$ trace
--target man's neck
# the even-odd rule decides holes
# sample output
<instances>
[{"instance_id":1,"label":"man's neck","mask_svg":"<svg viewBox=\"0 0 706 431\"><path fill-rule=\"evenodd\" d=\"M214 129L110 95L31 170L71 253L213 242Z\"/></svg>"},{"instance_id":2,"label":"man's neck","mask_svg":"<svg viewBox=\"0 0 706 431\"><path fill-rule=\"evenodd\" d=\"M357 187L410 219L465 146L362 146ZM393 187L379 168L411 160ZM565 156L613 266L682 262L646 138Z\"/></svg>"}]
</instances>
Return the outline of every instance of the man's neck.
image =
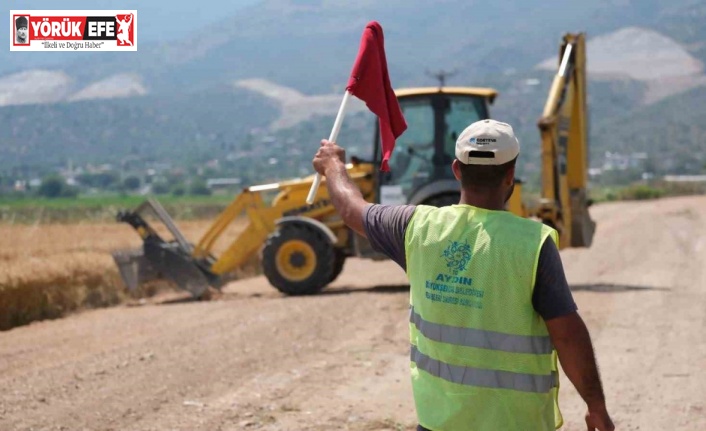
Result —
<instances>
[{"instance_id":1,"label":"man's neck","mask_svg":"<svg viewBox=\"0 0 706 431\"><path fill-rule=\"evenodd\" d=\"M501 193L494 193L485 191L481 192L473 190L461 190L461 197L460 204L464 204L490 210L504 210L505 206L505 200Z\"/></svg>"}]
</instances>

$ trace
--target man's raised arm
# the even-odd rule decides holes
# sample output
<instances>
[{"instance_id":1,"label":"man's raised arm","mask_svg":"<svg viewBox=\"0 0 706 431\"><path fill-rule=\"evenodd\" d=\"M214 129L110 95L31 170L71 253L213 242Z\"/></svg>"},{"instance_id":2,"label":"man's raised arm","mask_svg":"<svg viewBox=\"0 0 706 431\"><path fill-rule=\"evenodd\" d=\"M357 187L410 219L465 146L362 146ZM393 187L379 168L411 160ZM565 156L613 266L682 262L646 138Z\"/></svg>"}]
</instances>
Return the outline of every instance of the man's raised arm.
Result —
<instances>
[{"instance_id":1,"label":"man's raised arm","mask_svg":"<svg viewBox=\"0 0 706 431\"><path fill-rule=\"evenodd\" d=\"M359 188L348 175L345 165L345 151L334 143L327 140L321 140L321 146L313 160L314 169L321 175L325 177L328 190L334 206L338 211L346 225L362 236L366 236L363 224L363 211L368 204L365 200Z\"/></svg>"}]
</instances>

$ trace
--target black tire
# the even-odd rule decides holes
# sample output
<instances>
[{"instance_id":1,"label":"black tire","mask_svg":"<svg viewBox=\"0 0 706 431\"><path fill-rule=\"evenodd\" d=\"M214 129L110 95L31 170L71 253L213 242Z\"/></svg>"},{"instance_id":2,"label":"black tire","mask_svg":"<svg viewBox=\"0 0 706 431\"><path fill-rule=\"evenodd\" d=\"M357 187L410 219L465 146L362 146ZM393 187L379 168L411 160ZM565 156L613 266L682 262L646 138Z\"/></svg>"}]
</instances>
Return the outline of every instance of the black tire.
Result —
<instances>
[{"instance_id":1,"label":"black tire","mask_svg":"<svg viewBox=\"0 0 706 431\"><path fill-rule=\"evenodd\" d=\"M338 249L335 249L335 256L334 267L330 282L331 283L336 280L342 271L344 266L345 261L347 257L344 252Z\"/></svg>"},{"instance_id":2,"label":"black tire","mask_svg":"<svg viewBox=\"0 0 706 431\"><path fill-rule=\"evenodd\" d=\"M303 295L314 294L322 290L331 280L336 266L335 249L323 232L312 226L304 224L287 224L278 229L267 238L262 254L262 263L263 271L271 285L283 293L290 295Z\"/></svg>"},{"instance_id":3,"label":"black tire","mask_svg":"<svg viewBox=\"0 0 706 431\"><path fill-rule=\"evenodd\" d=\"M426 205L440 207L453 205L459 203L460 199L460 193L445 193L447 194L438 195L431 197L433 198L428 199L423 203Z\"/></svg>"}]
</instances>

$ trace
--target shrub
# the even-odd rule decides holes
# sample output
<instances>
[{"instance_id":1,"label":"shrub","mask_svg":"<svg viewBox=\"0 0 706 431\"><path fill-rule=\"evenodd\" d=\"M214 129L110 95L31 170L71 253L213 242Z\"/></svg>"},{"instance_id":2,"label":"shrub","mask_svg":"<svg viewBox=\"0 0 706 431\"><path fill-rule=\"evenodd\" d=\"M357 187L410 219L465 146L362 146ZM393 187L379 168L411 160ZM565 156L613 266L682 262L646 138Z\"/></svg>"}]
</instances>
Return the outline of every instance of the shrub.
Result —
<instances>
[{"instance_id":1,"label":"shrub","mask_svg":"<svg viewBox=\"0 0 706 431\"><path fill-rule=\"evenodd\" d=\"M127 176L123 181L123 185L126 190L128 190L132 191L136 190L140 187L141 183L140 179L138 177L134 176Z\"/></svg>"},{"instance_id":2,"label":"shrub","mask_svg":"<svg viewBox=\"0 0 706 431\"><path fill-rule=\"evenodd\" d=\"M211 195L211 190L207 186L205 182L201 180L196 180L191 183L189 190L190 195Z\"/></svg>"},{"instance_id":3,"label":"shrub","mask_svg":"<svg viewBox=\"0 0 706 431\"><path fill-rule=\"evenodd\" d=\"M77 197L78 191L73 187L68 186L63 178L57 175L44 178L37 192L39 196L50 198L69 197Z\"/></svg>"},{"instance_id":4,"label":"shrub","mask_svg":"<svg viewBox=\"0 0 706 431\"><path fill-rule=\"evenodd\" d=\"M624 200L642 200L657 199L663 197L665 194L665 190L646 185L634 185L622 189L619 193L619 199Z\"/></svg>"}]
</instances>

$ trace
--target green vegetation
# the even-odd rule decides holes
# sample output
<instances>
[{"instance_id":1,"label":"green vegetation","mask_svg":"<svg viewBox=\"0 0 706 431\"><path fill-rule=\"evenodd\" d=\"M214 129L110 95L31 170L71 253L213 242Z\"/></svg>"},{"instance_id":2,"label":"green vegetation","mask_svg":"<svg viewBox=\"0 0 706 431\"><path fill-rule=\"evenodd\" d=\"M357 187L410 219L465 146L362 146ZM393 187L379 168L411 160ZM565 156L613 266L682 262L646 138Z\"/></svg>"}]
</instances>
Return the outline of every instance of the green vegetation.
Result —
<instances>
[{"instance_id":1,"label":"green vegetation","mask_svg":"<svg viewBox=\"0 0 706 431\"><path fill-rule=\"evenodd\" d=\"M706 88L702 87L681 95L671 97L654 105L629 112L619 116L604 119L593 127L593 143L595 151L615 151L623 153L636 152L645 152L649 157L654 169L653 173L688 174L703 174L706 157L704 142L706 142Z\"/></svg>"},{"instance_id":2,"label":"green vegetation","mask_svg":"<svg viewBox=\"0 0 706 431\"><path fill-rule=\"evenodd\" d=\"M52 175L43 179L42 182L37 191L37 195L43 197L51 199L60 198L69 198L76 197L78 193L78 189L68 186L64 178L57 175Z\"/></svg>"},{"instance_id":3,"label":"green vegetation","mask_svg":"<svg viewBox=\"0 0 706 431\"><path fill-rule=\"evenodd\" d=\"M137 190L140 186L141 185L141 181L139 177L132 175L134 176L129 176L124 179L123 181L123 185L124 189L129 191L133 191Z\"/></svg>"},{"instance_id":4,"label":"green vegetation","mask_svg":"<svg viewBox=\"0 0 706 431\"><path fill-rule=\"evenodd\" d=\"M644 200L657 199L666 195L666 193L664 189L644 184L634 184L623 187L608 187L593 191L591 195L595 202L599 202L625 200Z\"/></svg>"},{"instance_id":5,"label":"green vegetation","mask_svg":"<svg viewBox=\"0 0 706 431\"><path fill-rule=\"evenodd\" d=\"M0 108L0 176L8 175L41 177L60 166L65 168L70 160L75 166L110 164L116 169L129 172L151 164L169 164L177 166L195 165L232 152L248 135L252 129L264 128L278 116L278 108L266 98L244 90L213 88L207 91L125 99L90 101L44 105L21 105ZM105 187L118 181L112 174L103 172L83 176L96 184ZM243 167L247 168L248 161L244 160ZM20 128L16 125L34 125Z\"/></svg>"},{"instance_id":6,"label":"green vegetation","mask_svg":"<svg viewBox=\"0 0 706 431\"><path fill-rule=\"evenodd\" d=\"M114 221L119 210L136 208L146 197L133 195L129 196L110 195L98 196L71 198L48 198L36 197L14 198L0 198L0 222L27 223L75 222L84 220L97 221ZM194 196L190 195L180 196L164 195L157 199L175 219L188 219L211 218L222 211L233 199L233 195Z\"/></svg>"},{"instance_id":7,"label":"green vegetation","mask_svg":"<svg viewBox=\"0 0 706 431\"><path fill-rule=\"evenodd\" d=\"M622 200L647 200L656 199L664 196L667 193L664 189L642 184L639 184L626 187L621 190L619 197Z\"/></svg>"},{"instance_id":8,"label":"green vegetation","mask_svg":"<svg viewBox=\"0 0 706 431\"><path fill-rule=\"evenodd\" d=\"M638 182L625 186L596 187L592 188L590 195L594 202L623 201L621 200L647 200L658 199L664 197L670 197L702 194L706 194L706 183L690 183L686 182L682 183L676 182L653 181L649 182Z\"/></svg>"},{"instance_id":9,"label":"green vegetation","mask_svg":"<svg viewBox=\"0 0 706 431\"><path fill-rule=\"evenodd\" d=\"M196 196L208 196L212 194L212 190L208 188L206 183L202 180L193 181L189 187L189 194Z\"/></svg>"}]
</instances>

